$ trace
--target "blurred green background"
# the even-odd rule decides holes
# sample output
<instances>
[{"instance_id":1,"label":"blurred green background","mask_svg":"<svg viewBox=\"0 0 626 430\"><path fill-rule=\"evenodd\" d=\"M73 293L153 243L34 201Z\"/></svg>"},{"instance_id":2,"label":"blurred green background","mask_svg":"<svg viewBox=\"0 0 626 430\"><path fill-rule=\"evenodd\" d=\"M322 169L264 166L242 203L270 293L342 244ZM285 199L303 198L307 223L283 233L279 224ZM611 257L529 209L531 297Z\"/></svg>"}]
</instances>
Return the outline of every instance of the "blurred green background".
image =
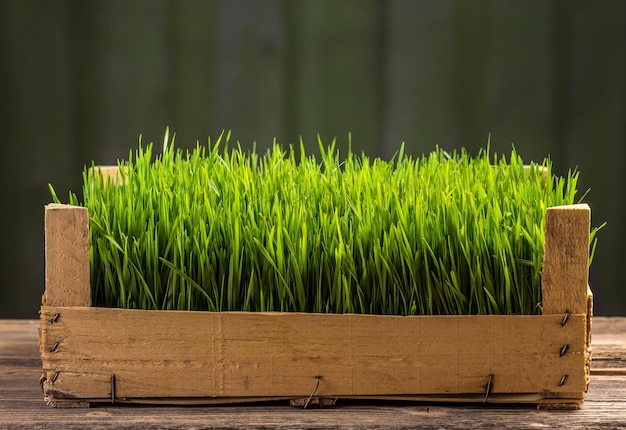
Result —
<instances>
[{"instance_id":1,"label":"blurred green background","mask_svg":"<svg viewBox=\"0 0 626 430\"><path fill-rule=\"evenodd\" d=\"M513 143L526 162L551 156L555 172L564 176L570 168L580 168L579 189L593 188L586 201L591 205L594 226L608 220L608 225L601 233L590 282L595 295L595 314L607 315L626 314L626 291L620 266L626 233L624 215L626 112L626 2L621 0L581 1L553 0L493 1L317 0L144 1L6 0L0 1L0 119L4 167L0 170L5 190L1 212L0 318L36 317L44 285L43 206L50 201L47 183L52 183L61 197L80 189L84 164L113 164L136 147L140 133L145 142L161 142L167 125L175 132L178 147L192 147L227 128L248 149L255 140L261 152L276 138L281 143L296 142L301 135L309 151L315 151L317 133L328 143L336 135L340 148L347 148L347 133L352 132L352 148L388 159L404 140L408 154L419 155L439 145L448 150L465 147L473 153L485 146L490 133L493 152L508 153Z\"/></svg>"}]
</instances>

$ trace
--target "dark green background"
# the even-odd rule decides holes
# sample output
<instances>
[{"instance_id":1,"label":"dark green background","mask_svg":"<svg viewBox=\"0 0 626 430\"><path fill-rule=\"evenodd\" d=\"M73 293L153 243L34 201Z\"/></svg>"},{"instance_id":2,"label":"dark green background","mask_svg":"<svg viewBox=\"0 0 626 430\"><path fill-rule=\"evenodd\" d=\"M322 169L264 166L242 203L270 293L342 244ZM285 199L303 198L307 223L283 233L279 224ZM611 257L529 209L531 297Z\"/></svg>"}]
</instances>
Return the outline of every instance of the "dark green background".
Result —
<instances>
[{"instance_id":1,"label":"dark green background","mask_svg":"<svg viewBox=\"0 0 626 430\"><path fill-rule=\"evenodd\" d=\"M343 149L350 131L354 149L387 158L405 141L408 154L419 155L439 145L447 149L465 147L474 152L485 145L490 132L493 151L510 152L512 142L526 161L540 161L549 154L559 175L577 166L581 171L580 189L593 188L587 200L593 208L593 224L609 221L602 233L590 280L595 294L596 314L626 314L626 295L623 278L624 210L626 119L626 2L621 0L587 1L546 0L518 1L406 1L400 0L286 1L66 1L1 0L0 5L0 129L3 153L0 267L0 317L36 317L43 286L43 207L49 200L48 181L65 197L68 190L79 191L84 164L112 164L135 148L140 133L145 142L161 142L166 125L176 132L178 147L190 147L229 128L246 149L256 140L259 151L269 146L275 136L282 143L295 142L301 135L310 151L315 150L318 132L326 142L336 135Z\"/></svg>"}]
</instances>

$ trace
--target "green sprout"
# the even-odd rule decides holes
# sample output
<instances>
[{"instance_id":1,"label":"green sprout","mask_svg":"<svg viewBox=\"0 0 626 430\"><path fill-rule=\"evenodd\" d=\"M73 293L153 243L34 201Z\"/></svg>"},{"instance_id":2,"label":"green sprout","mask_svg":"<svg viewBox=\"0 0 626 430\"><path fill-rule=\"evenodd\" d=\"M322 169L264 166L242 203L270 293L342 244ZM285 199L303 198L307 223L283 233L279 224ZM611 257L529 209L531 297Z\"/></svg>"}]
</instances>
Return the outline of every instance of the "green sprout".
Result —
<instances>
[{"instance_id":1,"label":"green sprout","mask_svg":"<svg viewBox=\"0 0 626 430\"><path fill-rule=\"evenodd\" d=\"M419 158L406 157L402 146L390 162L348 152L342 159L334 143L326 147L319 140L319 156L305 154L304 146L284 148L276 142L264 155L229 147L229 134L222 134L216 141L185 152L176 148L166 133L162 154L153 154L153 145L141 146L118 166L120 176L117 181L107 180L96 166L84 170L83 203L72 193L69 203L89 208L91 281L94 306L149 309L389 314L396 315L487 314L539 314L546 208L575 203L578 172L570 172L566 178L554 176L550 159L526 166L513 148L508 158L482 150L474 158L464 150L449 153L439 148ZM59 201L52 186L52 200ZM595 247L595 229L590 237Z\"/></svg>"}]
</instances>

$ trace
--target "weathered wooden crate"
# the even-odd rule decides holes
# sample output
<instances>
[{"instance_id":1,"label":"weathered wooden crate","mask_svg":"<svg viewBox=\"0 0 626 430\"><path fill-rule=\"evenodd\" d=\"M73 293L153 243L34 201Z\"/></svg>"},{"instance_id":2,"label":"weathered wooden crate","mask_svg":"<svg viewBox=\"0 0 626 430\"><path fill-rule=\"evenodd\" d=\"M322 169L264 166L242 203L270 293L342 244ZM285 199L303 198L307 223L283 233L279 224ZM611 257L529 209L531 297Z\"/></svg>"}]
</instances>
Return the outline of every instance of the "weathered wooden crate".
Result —
<instances>
[{"instance_id":1,"label":"weathered wooden crate","mask_svg":"<svg viewBox=\"0 0 626 430\"><path fill-rule=\"evenodd\" d=\"M547 210L545 254L542 278L542 316L417 316L413 317L287 313L205 312L131 310L92 307L89 274L88 214L85 208L51 204L45 210L46 287L40 314L40 344L43 367L42 386L46 402L58 406L81 406L102 402L205 404L293 398L303 403L339 398L531 403L550 408L574 408L581 404L589 383L592 295L588 285L590 210L586 204L551 208Z\"/></svg>"}]
</instances>

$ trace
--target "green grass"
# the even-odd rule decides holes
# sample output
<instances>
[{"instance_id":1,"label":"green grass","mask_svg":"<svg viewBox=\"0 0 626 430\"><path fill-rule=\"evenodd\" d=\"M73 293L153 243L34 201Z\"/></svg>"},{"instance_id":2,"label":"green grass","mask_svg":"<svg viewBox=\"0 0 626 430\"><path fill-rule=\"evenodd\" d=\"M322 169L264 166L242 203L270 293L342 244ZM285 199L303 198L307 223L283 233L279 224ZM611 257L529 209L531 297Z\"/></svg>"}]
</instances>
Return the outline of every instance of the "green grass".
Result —
<instances>
[{"instance_id":1,"label":"green grass","mask_svg":"<svg viewBox=\"0 0 626 430\"><path fill-rule=\"evenodd\" d=\"M190 152L176 149L166 133L163 152L153 155L153 146L141 147L119 166L123 178L117 185L103 179L97 169L84 170L83 203L72 193L69 203L88 207L90 215L90 259L94 306L150 309L276 311L410 315L457 314L535 314L539 312L546 207L575 203L577 171L564 178L553 176L551 162L531 163L528 172L515 149L507 157L490 154L488 149L471 158L466 151L448 153L440 149L419 158L406 157L401 150L388 162L350 153L341 158L333 143L326 148L320 141L318 156L306 155L303 146L284 148L276 144L264 155L228 148L228 135Z\"/></svg>"}]
</instances>

